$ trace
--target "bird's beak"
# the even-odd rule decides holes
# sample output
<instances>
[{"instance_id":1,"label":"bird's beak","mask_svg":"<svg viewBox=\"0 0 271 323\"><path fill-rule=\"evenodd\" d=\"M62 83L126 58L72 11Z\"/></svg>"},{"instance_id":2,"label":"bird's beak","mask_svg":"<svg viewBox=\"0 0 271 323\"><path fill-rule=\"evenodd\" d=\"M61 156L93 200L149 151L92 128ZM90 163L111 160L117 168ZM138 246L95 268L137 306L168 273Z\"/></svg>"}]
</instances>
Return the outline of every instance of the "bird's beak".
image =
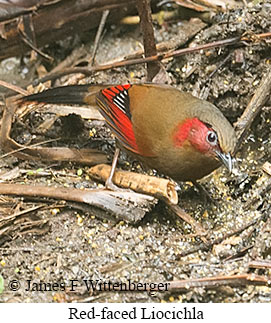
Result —
<instances>
[{"instance_id":1,"label":"bird's beak","mask_svg":"<svg viewBox=\"0 0 271 323\"><path fill-rule=\"evenodd\" d=\"M215 152L217 157L228 170L231 174L233 166L233 161L231 156L230 153L228 153L226 154L219 151L217 151Z\"/></svg>"}]
</instances>

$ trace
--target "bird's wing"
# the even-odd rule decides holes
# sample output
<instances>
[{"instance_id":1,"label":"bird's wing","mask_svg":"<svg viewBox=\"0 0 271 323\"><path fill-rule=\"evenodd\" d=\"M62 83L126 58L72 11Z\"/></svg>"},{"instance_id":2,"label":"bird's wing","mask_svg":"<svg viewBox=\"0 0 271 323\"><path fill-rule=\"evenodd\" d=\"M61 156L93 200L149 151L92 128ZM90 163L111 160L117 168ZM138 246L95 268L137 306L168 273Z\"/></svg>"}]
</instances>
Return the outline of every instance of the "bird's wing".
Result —
<instances>
[{"instance_id":1,"label":"bird's wing","mask_svg":"<svg viewBox=\"0 0 271 323\"><path fill-rule=\"evenodd\" d=\"M139 155L138 147L136 141L132 123L131 118L130 104L129 93L129 89L133 86L130 84L126 84L124 85L118 85L107 88L100 91L96 99L101 113L105 119L109 127L114 134L122 145L127 149Z\"/></svg>"}]
</instances>

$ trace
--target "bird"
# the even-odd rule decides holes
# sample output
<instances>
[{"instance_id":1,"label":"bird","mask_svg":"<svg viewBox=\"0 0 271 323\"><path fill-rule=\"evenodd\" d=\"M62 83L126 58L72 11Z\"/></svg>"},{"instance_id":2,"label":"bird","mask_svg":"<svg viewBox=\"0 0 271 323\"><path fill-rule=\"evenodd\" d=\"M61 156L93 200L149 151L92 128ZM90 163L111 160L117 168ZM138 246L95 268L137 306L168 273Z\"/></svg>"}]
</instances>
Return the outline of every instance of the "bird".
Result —
<instances>
[{"instance_id":1,"label":"bird","mask_svg":"<svg viewBox=\"0 0 271 323\"><path fill-rule=\"evenodd\" d=\"M210 102L198 98L189 93L181 91L171 85L149 83L133 84L128 83L115 85L110 84L100 85L73 85L54 88L38 93L23 97L22 101L33 101L51 103L65 103L86 105L96 103L99 110L116 139L117 145L110 174L105 186L114 190L115 186L112 181L120 149L126 152L149 168L157 170L161 174L169 177L176 181L195 181L209 174L223 164L231 173L233 165L232 155L236 142L236 134L230 123L218 108Z\"/></svg>"}]
</instances>

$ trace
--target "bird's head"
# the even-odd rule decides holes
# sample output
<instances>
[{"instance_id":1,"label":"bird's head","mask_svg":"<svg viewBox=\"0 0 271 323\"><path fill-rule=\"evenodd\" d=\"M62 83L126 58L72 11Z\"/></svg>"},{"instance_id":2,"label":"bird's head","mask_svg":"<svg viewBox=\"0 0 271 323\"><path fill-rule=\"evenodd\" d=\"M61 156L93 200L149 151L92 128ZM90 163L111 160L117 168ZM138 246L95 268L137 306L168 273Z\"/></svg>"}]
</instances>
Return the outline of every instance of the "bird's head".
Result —
<instances>
[{"instance_id":1,"label":"bird's head","mask_svg":"<svg viewBox=\"0 0 271 323\"><path fill-rule=\"evenodd\" d=\"M230 173L232 170L232 162L231 151L233 147L227 147L227 145L222 145L224 144L223 137L223 133L224 129L218 133L211 124L202 121L195 117L187 119L178 125L175 129L173 136L174 145L177 147L181 147L188 144L193 147L193 149L209 158L220 161L224 165L225 165ZM232 146L235 144L230 144Z\"/></svg>"}]
</instances>

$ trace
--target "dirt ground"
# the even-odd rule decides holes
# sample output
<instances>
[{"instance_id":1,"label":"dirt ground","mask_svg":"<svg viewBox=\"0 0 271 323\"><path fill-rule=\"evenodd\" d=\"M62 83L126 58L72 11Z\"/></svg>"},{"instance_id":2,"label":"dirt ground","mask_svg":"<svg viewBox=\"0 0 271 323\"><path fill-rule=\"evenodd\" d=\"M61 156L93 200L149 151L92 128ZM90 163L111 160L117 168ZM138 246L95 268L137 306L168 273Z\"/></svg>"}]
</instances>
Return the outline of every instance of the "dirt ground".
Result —
<instances>
[{"instance_id":1,"label":"dirt ground","mask_svg":"<svg viewBox=\"0 0 271 323\"><path fill-rule=\"evenodd\" d=\"M195 234L191 226L170 213L162 200L136 225L120 221L112 222L98 217L95 211L86 212L77 204L39 198L27 198L1 195L0 200L0 273L4 280L4 290L0 295L2 302L63 302L69 301L92 302L271 302L271 288L267 285L243 284L193 288L182 291L159 292L152 295L146 292L87 292L83 287L83 279L122 282L161 282L210 277L255 274L268 278L271 274L270 267L254 268L251 264L254 260L271 262L270 183L270 176L263 172L262 167L265 162L271 162L271 103L270 98L250 129L248 135L236 155L236 167L231 175L222 167L200 182L209 193L213 201L206 200L205 195L190 183L181 183L182 188L179 194L179 205L208 231L205 239ZM223 47L195 53L168 60L163 63L173 86L198 96L203 96L220 108L231 123L236 122L246 107L270 65L270 44L263 39L248 45ZM14 122L12 136L18 143L25 144L61 137L60 145L79 148L98 148L108 153L110 160L114 149L114 143L109 131L101 121L92 121L71 117L59 117L45 134L37 133L37 126L52 115L45 113L32 112L25 119ZM93 188L99 186L86 175L88 167L72 163L21 160L11 155L0 159L1 176L15 170L17 175L7 180L12 183L81 188ZM201 44L242 35L264 33L271 30L271 1L266 1L250 7L218 14L188 44ZM102 64L141 49L139 26L115 25L108 26L97 53L97 63ZM97 73L81 81L85 83L113 83L142 82L146 76L145 65L136 65ZM22 74L27 68L26 78L33 78L33 70L39 63L11 58L1 63L1 79L16 73ZM167 40L182 32L182 22L170 21L162 24L155 23L155 34L157 42ZM52 56L59 55L58 64L63 58L59 54L61 46L79 48L82 40L74 38L44 49ZM63 284L68 288L43 291L27 290L28 282L35 283ZM127 170L141 171L140 165L123 154L119 166ZM12 224L12 230L7 234L7 218L17 212L21 213ZM77 280L82 287L73 292L69 290L71 279ZM9 283L16 279L21 285L17 291L9 290ZM212 241L225 237L230 232L236 233L212 245ZM85 45L92 48L93 34ZM70 77L63 77L59 84L63 84ZM12 73L5 68L12 65ZM237 231L247 224L247 228Z\"/></svg>"}]
</instances>

